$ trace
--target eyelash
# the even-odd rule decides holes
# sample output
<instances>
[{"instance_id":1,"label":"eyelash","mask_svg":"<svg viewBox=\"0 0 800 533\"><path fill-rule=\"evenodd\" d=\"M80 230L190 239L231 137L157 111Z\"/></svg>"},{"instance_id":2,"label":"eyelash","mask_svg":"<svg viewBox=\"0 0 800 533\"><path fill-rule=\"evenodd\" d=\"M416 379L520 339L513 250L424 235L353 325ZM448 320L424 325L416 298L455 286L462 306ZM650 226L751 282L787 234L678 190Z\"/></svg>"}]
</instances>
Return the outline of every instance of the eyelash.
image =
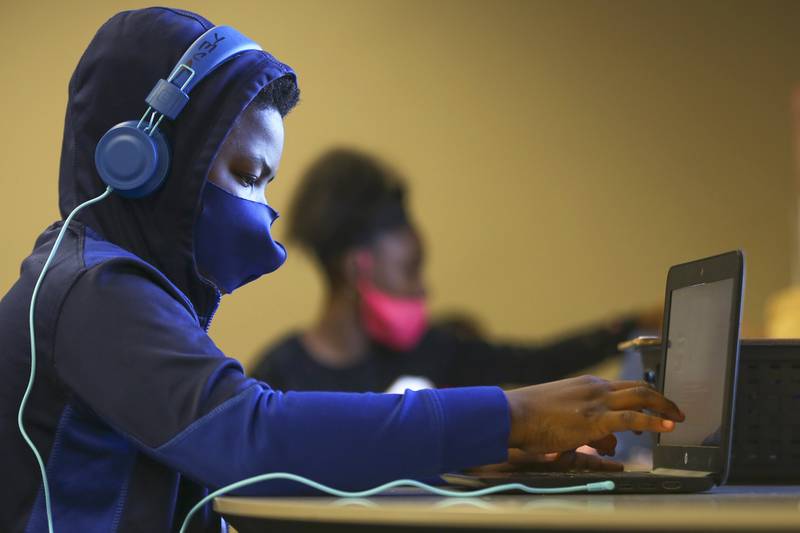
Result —
<instances>
[{"instance_id":1,"label":"eyelash","mask_svg":"<svg viewBox=\"0 0 800 533\"><path fill-rule=\"evenodd\" d=\"M258 178L256 176L245 174L239 174L238 176L240 180L244 185L248 187L252 187L258 182Z\"/></svg>"}]
</instances>

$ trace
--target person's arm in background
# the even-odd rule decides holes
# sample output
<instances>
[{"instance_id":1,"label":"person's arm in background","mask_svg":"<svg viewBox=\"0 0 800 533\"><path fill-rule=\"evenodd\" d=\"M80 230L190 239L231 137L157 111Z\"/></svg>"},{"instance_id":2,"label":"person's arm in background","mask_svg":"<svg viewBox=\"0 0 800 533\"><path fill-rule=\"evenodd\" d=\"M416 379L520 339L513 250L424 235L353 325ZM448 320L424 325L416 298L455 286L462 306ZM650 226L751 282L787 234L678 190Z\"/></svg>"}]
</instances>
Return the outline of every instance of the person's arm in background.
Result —
<instances>
[{"instance_id":1,"label":"person's arm in background","mask_svg":"<svg viewBox=\"0 0 800 533\"><path fill-rule=\"evenodd\" d=\"M508 384L541 383L566 377L598 363L617 352L617 344L630 338L636 330L652 328L657 322L652 312L624 318L610 324L561 338L553 342L533 345L494 343L475 338L454 335L444 331L432 331L428 345L436 357L441 357L446 367L437 381L439 386L458 386L487 384Z\"/></svg>"}]
</instances>

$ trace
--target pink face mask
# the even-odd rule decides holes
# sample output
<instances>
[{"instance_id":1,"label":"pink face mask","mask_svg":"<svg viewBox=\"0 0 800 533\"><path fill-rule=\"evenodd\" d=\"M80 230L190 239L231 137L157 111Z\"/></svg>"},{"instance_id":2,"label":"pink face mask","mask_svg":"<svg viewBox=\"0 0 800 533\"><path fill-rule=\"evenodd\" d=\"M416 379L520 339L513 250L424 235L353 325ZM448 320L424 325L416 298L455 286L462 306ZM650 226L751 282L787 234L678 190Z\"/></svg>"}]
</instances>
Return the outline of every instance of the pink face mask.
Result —
<instances>
[{"instance_id":1,"label":"pink face mask","mask_svg":"<svg viewBox=\"0 0 800 533\"><path fill-rule=\"evenodd\" d=\"M378 289L364 276L358 281L358 289L361 301L361 320L369 336L375 341L396 351L408 351L417 345L427 328L427 311L424 298L403 298L394 296ZM363 264L369 260L358 261Z\"/></svg>"}]
</instances>

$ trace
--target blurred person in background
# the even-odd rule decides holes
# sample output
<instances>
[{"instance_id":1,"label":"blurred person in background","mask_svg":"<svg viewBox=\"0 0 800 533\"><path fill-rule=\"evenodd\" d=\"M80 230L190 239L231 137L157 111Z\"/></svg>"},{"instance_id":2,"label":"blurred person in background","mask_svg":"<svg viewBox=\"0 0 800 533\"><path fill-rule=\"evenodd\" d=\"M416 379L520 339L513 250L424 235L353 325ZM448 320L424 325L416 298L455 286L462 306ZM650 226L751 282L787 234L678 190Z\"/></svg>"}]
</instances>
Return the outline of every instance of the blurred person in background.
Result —
<instances>
[{"instance_id":1,"label":"blurred person in background","mask_svg":"<svg viewBox=\"0 0 800 533\"><path fill-rule=\"evenodd\" d=\"M660 310L621 317L544 344L515 345L487 342L477 321L460 312L437 324L429 324L424 276L425 248L418 229L407 210L405 180L379 159L357 150L340 148L325 152L303 175L288 214L289 237L308 251L325 278L325 295L315 323L305 331L291 333L262 353L252 375L281 390L375 391L401 392L407 388L448 387L497 383L539 383L561 378L598 363L616 352L616 345L639 330L659 328Z\"/></svg>"}]
</instances>

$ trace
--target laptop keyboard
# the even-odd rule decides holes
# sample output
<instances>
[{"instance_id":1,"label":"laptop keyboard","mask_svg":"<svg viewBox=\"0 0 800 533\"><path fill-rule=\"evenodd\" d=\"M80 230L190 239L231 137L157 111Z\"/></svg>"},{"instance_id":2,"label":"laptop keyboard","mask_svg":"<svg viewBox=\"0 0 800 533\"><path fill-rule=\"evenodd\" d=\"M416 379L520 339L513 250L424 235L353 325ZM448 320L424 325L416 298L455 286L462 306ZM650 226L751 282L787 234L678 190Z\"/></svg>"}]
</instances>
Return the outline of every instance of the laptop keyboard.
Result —
<instances>
[{"instance_id":1,"label":"laptop keyboard","mask_svg":"<svg viewBox=\"0 0 800 533\"><path fill-rule=\"evenodd\" d=\"M588 472L523 472L511 474L516 478L530 477L541 478L557 478L562 479L567 478L596 479L599 481L623 477L636 479L641 478L650 478L656 475L651 472L635 471L627 471L597 472L592 471Z\"/></svg>"}]
</instances>

